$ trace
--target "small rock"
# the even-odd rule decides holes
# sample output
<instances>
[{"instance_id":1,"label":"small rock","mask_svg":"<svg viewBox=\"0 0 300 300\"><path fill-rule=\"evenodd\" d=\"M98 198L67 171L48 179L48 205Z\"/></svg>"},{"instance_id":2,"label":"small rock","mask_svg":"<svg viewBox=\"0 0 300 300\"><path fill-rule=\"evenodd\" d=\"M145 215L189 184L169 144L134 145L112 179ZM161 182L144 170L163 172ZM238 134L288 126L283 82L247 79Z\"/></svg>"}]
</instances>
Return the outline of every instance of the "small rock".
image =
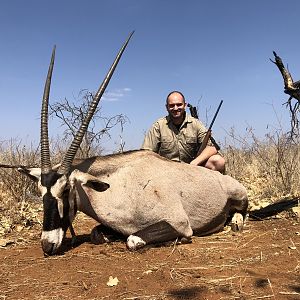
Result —
<instances>
[{"instance_id":1,"label":"small rock","mask_svg":"<svg viewBox=\"0 0 300 300\"><path fill-rule=\"evenodd\" d=\"M5 247L9 245L14 243L14 241L7 239L0 239L0 247Z\"/></svg>"},{"instance_id":2,"label":"small rock","mask_svg":"<svg viewBox=\"0 0 300 300\"><path fill-rule=\"evenodd\" d=\"M110 276L108 282L107 281L107 286L108 286L112 287L117 285L119 282L118 278L116 277L114 277Z\"/></svg>"},{"instance_id":3,"label":"small rock","mask_svg":"<svg viewBox=\"0 0 300 300\"><path fill-rule=\"evenodd\" d=\"M297 207L292 207L292 211L299 216L297 217L300 217L300 206L295 206Z\"/></svg>"}]
</instances>

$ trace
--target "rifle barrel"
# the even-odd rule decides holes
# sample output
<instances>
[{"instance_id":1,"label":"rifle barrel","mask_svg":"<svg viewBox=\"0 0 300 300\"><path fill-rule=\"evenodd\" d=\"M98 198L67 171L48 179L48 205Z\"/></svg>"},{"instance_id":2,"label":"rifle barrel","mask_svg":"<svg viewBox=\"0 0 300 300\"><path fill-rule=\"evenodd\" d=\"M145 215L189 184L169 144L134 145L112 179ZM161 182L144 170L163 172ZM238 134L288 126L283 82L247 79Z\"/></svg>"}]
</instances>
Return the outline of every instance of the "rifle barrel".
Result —
<instances>
[{"instance_id":1,"label":"rifle barrel","mask_svg":"<svg viewBox=\"0 0 300 300\"><path fill-rule=\"evenodd\" d=\"M208 129L208 131L211 130L216 118L221 107L223 102L223 100L221 100L216 112Z\"/></svg>"}]
</instances>

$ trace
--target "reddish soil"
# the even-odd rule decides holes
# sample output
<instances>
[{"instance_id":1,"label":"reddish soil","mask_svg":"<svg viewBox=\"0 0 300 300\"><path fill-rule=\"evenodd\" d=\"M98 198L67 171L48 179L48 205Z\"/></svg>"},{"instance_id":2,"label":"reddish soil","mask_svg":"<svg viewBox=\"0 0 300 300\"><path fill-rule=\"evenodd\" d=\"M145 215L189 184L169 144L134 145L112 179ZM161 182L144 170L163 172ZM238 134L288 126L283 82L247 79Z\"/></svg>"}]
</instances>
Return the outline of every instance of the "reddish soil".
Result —
<instances>
[{"instance_id":1,"label":"reddish soil","mask_svg":"<svg viewBox=\"0 0 300 300\"><path fill-rule=\"evenodd\" d=\"M33 229L27 232L26 237L0 249L0 299L134 299L138 300L179 299L300 299L300 223L292 219L275 219L260 221L249 221L243 233L224 232L206 237L194 237L192 244L150 247L138 252L129 252L122 241L103 245L91 245L88 234L95 223L85 217L75 223L75 230L79 236L80 243L74 248L67 249L63 255L44 258L39 241L39 233ZM118 278L119 282L114 286L107 285L110 276ZM33 236L27 236L34 231Z\"/></svg>"}]
</instances>

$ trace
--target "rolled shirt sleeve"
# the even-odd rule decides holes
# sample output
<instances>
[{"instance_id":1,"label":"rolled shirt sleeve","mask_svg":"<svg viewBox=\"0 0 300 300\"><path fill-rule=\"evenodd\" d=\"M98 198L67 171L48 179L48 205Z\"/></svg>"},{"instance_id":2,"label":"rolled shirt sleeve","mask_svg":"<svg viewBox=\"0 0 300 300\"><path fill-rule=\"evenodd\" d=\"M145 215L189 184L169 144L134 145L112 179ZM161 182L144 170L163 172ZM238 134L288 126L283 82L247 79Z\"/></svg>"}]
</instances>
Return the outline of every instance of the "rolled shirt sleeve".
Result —
<instances>
[{"instance_id":1,"label":"rolled shirt sleeve","mask_svg":"<svg viewBox=\"0 0 300 300\"><path fill-rule=\"evenodd\" d=\"M150 150L157 153L159 152L161 138L160 127L158 122L155 122L147 133L144 139L144 141L141 147L141 149Z\"/></svg>"}]
</instances>

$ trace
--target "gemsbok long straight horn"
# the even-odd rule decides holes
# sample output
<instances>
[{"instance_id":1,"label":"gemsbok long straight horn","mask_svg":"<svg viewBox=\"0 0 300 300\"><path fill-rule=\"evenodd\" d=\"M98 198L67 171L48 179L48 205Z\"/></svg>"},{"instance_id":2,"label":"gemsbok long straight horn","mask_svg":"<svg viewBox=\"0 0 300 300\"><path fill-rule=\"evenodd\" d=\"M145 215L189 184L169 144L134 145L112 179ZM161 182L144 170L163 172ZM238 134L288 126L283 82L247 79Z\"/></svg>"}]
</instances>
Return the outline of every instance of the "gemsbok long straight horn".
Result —
<instances>
[{"instance_id":1,"label":"gemsbok long straight horn","mask_svg":"<svg viewBox=\"0 0 300 300\"><path fill-rule=\"evenodd\" d=\"M50 90L52 75L54 64L55 58L55 54L56 46L54 46L52 53L51 59L46 80L44 90L41 113L41 131L40 135L41 153L41 170L42 174L46 174L50 172L51 170L50 152L49 148L48 125L48 107Z\"/></svg>"}]
</instances>

